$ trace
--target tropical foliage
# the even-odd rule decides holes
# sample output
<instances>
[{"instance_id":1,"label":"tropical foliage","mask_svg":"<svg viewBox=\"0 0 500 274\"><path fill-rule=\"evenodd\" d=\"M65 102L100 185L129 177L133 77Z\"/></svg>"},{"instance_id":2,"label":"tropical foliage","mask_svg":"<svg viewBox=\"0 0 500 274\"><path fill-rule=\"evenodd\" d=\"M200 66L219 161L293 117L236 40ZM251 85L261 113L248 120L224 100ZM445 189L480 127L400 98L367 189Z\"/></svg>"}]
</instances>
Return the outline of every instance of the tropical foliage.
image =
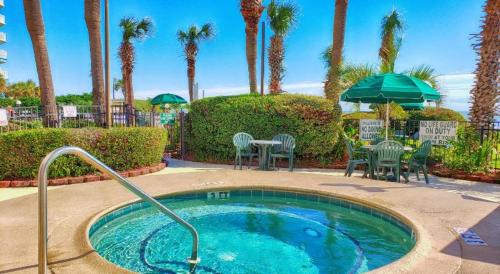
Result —
<instances>
[{"instance_id":1,"label":"tropical foliage","mask_svg":"<svg viewBox=\"0 0 500 274\"><path fill-rule=\"evenodd\" d=\"M40 95L40 87L32 80L28 80L26 81L18 82L10 84L7 86L5 94L8 97L16 99L24 97L39 97Z\"/></svg>"},{"instance_id":2,"label":"tropical foliage","mask_svg":"<svg viewBox=\"0 0 500 274\"><path fill-rule=\"evenodd\" d=\"M122 40L119 51L119 55L121 60L121 66L123 83L123 87L125 91L125 102L128 107L133 107L134 98L132 77L135 61L135 50L133 44L136 41L141 41L151 36L153 31L153 23L150 18L137 19L133 17L126 17L121 20L119 25L122 31Z\"/></svg>"},{"instance_id":3,"label":"tropical foliage","mask_svg":"<svg viewBox=\"0 0 500 274\"><path fill-rule=\"evenodd\" d=\"M187 62L187 66L188 86L189 92L190 102L192 102L194 98L194 86L195 80L196 62L196 58L198 53L199 47L199 42L212 38L215 34L215 31L213 25L209 23L202 25L201 28L195 25L190 26L186 31L180 30L177 33L177 38L183 47L185 57Z\"/></svg>"},{"instance_id":4,"label":"tropical foliage","mask_svg":"<svg viewBox=\"0 0 500 274\"><path fill-rule=\"evenodd\" d=\"M484 8L485 16L483 20L482 31L475 37L480 41L474 47L479 57L479 61L475 72L476 78L474 87L471 91L472 103L470 110L471 120L481 126L485 126L492 122L496 114L499 110L500 93L498 87L499 77L500 35L500 10L498 0L488 0Z\"/></svg>"},{"instance_id":5,"label":"tropical foliage","mask_svg":"<svg viewBox=\"0 0 500 274\"><path fill-rule=\"evenodd\" d=\"M262 0L240 0L240 10L245 22L246 42L246 55L248 68L249 78L250 93L257 93L257 81L256 70L257 48L257 38L259 22L262 13L265 7L262 4Z\"/></svg>"},{"instance_id":6,"label":"tropical foliage","mask_svg":"<svg viewBox=\"0 0 500 274\"><path fill-rule=\"evenodd\" d=\"M364 78L380 73L395 73L395 64L402 44L403 24L402 19L398 12L395 10L382 19L381 32L381 46L379 50L380 65L378 70L373 66L369 64L356 64L344 63L336 70L339 74L337 82L337 87L339 92L350 87ZM438 89L438 85L435 72L433 68L427 65L418 65L402 72L403 73L420 79L430 84L433 88ZM334 51L332 47L328 47L321 55L326 67L331 71L332 55ZM375 110L380 115L380 118L384 117L386 111L386 107L381 105L372 105L371 108ZM398 104L391 104L390 112L396 112L402 114L402 110ZM392 115L402 117L405 115Z\"/></svg>"},{"instance_id":7,"label":"tropical foliage","mask_svg":"<svg viewBox=\"0 0 500 274\"><path fill-rule=\"evenodd\" d=\"M268 54L270 70L270 80L269 91L274 94L282 92L281 85L281 81L284 76L285 69L283 63L285 54L284 43L284 39L285 37L296 22L297 18L297 9L295 5L291 3L282 3L273 0L267 7L267 13L270 26L274 34L271 38L271 44L268 50Z\"/></svg>"}]
</instances>

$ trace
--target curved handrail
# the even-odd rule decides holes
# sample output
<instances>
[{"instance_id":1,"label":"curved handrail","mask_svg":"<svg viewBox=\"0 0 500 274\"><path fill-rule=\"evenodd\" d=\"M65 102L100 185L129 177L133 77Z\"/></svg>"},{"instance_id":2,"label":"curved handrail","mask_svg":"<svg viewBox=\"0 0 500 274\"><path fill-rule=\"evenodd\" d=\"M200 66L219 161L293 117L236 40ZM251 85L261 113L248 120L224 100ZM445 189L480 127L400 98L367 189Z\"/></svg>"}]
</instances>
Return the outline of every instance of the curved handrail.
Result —
<instances>
[{"instance_id":1,"label":"curved handrail","mask_svg":"<svg viewBox=\"0 0 500 274\"><path fill-rule=\"evenodd\" d=\"M123 186L143 200L154 206L163 213L190 231L193 238L192 250L191 257L187 259L190 266L190 272L194 271L196 264L200 261L198 257L198 245L199 237L195 228L172 211L144 192L137 186L120 175L83 149L76 147L61 147L49 153L43 160L39 168L38 175L38 214L39 218L38 223L38 274L46 274L48 269L47 250L47 179L49 166L59 157L63 155L71 154L79 157L103 173L109 175Z\"/></svg>"}]
</instances>

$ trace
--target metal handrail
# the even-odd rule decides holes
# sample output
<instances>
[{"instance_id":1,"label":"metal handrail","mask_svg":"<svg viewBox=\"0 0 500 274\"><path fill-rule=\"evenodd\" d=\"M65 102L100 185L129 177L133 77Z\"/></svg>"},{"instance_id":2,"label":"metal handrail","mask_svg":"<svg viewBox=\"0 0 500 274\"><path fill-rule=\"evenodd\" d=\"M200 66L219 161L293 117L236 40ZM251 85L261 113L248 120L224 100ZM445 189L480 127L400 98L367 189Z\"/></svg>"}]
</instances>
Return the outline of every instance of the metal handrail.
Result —
<instances>
[{"instance_id":1,"label":"metal handrail","mask_svg":"<svg viewBox=\"0 0 500 274\"><path fill-rule=\"evenodd\" d=\"M187 259L190 267L190 272L194 271L196 264L200 261L198 257L198 245L199 237L195 228L172 211L144 192L137 186L120 175L83 149L76 147L61 147L49 153L43 160L39 168L38 177L38 214L39 218L38 223L38 274L45 274L48 272L47 247L47 179L49 166L53 163L55 159L63 155L71 154L79 157L103 173L108 175L119 182L123 186L143 200L154 206L163 213L190 231L193 238L191 257Z\"/></svg>"}]
</instances>

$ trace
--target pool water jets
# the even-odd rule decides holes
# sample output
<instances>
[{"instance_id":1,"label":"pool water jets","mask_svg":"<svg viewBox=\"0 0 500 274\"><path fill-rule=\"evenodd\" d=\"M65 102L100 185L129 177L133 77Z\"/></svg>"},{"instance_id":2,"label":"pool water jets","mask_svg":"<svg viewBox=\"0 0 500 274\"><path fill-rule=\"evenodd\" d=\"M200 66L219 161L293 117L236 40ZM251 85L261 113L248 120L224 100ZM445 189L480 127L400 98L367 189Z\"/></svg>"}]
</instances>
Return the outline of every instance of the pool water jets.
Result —
<instances>
[{"instance_id":1,"label":"pool water jets","mask_svg":"<svg viewBox=\"0 0 500 274\"><path fill-rule=\"evenodd\" d=\"M292 192L252 190L231 190L225 199L214 199L213 193L200 192L160 199L161 203L173 210L195 227L200 235L199 252L201 260L196 269L196 273L362 273L385 265L400 258L410 251L415 242L411 228L390 215L340 199ZM97 252L107 260L123 268L142 273L186 273L189 268L186 259L191 251L191 235L184 228L145 203L136 203L106 214L91 226L89 233L91 243Z\"/></svg>"}]
</instances>

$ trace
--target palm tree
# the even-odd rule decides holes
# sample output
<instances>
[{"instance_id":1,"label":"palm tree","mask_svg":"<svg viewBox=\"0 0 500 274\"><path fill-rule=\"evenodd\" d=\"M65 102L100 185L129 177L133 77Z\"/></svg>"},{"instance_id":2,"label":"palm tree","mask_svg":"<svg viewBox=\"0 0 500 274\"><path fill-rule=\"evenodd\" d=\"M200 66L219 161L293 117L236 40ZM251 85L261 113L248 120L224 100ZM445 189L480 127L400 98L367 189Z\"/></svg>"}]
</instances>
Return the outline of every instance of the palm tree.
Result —
<instances>
[{"instance_id":1,"label":"palm tree","mask_svg":"<svg viewBox=\"0 0 500 274\"><path fill-rule=\"evenodd\" d=\"M327 80L325 84L325 90L324 90L326 97L334 102L334 104L338 104L339 99L339 95L341 91L340 82L341 65L342 57L342 51L344 42L345 28L346 19L348 3L348 0L335 0L335 9L333 39L333 44L330 65Z\"/></svg>"},{"instance_id":2,"label":"palm tree","mask_svg":"<svg viewBox=\"0 0 500 274\"><path fill-rule=\"evenodd\" d=\"M257 93L256 61L257 57L257 38L259 21L264 8L262 5L262 0L240 0L240 11L243 17L245 22L246 42L246 53L249 76L250 93Z\"/></svg>"},{"instance_id":3,"label":"palm tree","mask_svg":"<svg viewBox=\"0 0 500 274\"><path fill-rule=\"evenodd\" d=\"M28 80L26 81L13 83L9 85L8 86L6 90L6 95L14 99L18 99L24 97L39 97L40 95L40 89L33 80Z\"/></svg>"},{"instance_id":4,"label":"palm tree","mask_svg":"<svg viewBox=\"0 0 500 274\"><path fill-rule=\"evenodd\" d=\"M7 93L7 82L3 75L1 73L0 76L0 94L4 94Z\"/></svg>"},{"instance_id":5,"label":"palm tree","mask_svg":"<svg viewBox=\"0 0 500 274\"><path fill-rule=\"evenodd\" d=\"M271 44L269 48L269 52L270 80L270 85L269 87L270 93L276 94L281 92L281 81L283 77L284 69L283 63L284 57L284 48L283 44L284 38L292 27L296 22L297 14L297 9L295 5L291 3L278 3L274 0L267 6L267 12L271 28L275 34L271 38Z\"/></svg>"},{"instance_id":6,"label":"palm tree","mask_svg":"<svg viewBox=\"0 0 500 274\"><path fill-rule=\"evenodd\" d=\"M45 126L57 125L57 120L58 116L55 97L50 65L47 46L45 36L45 29L41 9L40 0L23 0L25 16L25 19L30 37L32 42L39 81L41 89L41 100L44 117L43 121Z\"/></svg>"},{"instance_id":7,"label":"palm tree","mask_svg":"<svg viewBox=\"0 0 500 274\"><path fill-rule=\"evenodd\" d=\"M84 4L85 16L85 20L88 31L89 39L91 62L92 85L93 105L98 107L100 113L102 113L105 109L104 82L102 52L101 35L100 7L101 1L99 0L85 0ZM102 115L96 116L97 124L102 124L104 116Z\"/></svg>"},{"instance_id":8,"label":"palm tree","mask_svg":"<svg viewBox=\"0 0 500 274\"><path fill-rule=\"evenodd\" d=\"M478 127L483 126L488 126L494 120L494 116L498 113L499 108L498 104L500 100L500 93L498 90L499 77L498 73L499 69L500 43L499 39L500 35L500 18L499 14L498 1L494 0L488 0L484 8L485 12L481 33L476 36L480 42L474 46L474 47L480 58L475 72L476 76L475 84L471 92L472 103L470 110L471 121L477 124Z\"/></svg>"},{"instance_id":9,"label":"palm tree","mask_svg":"<svg viewBox=\"0 0 500 274\"><path fill-rule=\"evenodd\" d=\"M399 53L400 48L402 43L402 36L404 29L404 25L400 14L394 9L390 14L386 15L382 20L381 25L381 38L382 42L379 50L380 66L380 71L384 73L394 72L395 68L395 62Z\"/></svg>"},{"instance_id":10,"label":"palm tree","mask_svg":"<svg viewBox=\"0 0 500 274\"><path fill-rule=\"evenodd\" d=\"M121 20L119 25L122 30L122 40L119 51L121 62L122 77L124 84L123 86L125 91L125 103L130 112L133 110L134 98L132 76L135 60L135 52L133 44L134 41L140 41L150 37L153 31L153 22L148 18L144 18L140 20L133 17L126 17Z\"/></svg>"},{"instance_id":11,"label":"palm tree","mask_svg":"<svg viewBox=\"0 0 500 274\"><path fill-rule=\"evenodd\" d=\"M184 48L184 52L187 63L187 69L188 83L190 102L194 100L194 83L195 77L196 59L198 51L198 42L209 39L214 36L214 28L212 24L208 23L199 28L199 27L195 25L190 26L187 31L178 30L177 34L177 38Z\"/></svg>"}]
</instances>

